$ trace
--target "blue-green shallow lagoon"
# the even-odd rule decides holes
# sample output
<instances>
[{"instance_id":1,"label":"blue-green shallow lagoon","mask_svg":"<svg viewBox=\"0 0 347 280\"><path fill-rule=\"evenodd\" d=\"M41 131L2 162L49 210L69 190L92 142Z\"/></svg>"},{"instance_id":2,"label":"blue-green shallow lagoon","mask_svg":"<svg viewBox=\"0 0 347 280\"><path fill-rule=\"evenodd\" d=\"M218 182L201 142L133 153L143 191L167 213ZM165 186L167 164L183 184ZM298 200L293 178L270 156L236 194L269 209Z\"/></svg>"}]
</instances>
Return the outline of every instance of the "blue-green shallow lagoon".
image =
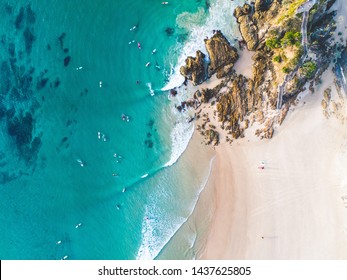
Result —
<instances>
[{"instance_id":1,"label":"blue-green shallow lagoon","mask_svg":"<svg viewBox=\"0 0 347 280\"><path fill-rule=\"evenodd\" d=\"M176 44L183 44L187 37L186 32L176 26L176 17L183 12L196 12L199 6L205 8L205 1L170 1L169 5L162 5L160 1L121 1L117 0L91 1L52 0L48 1L0 1L0 11L2 16L0 57L1 61L1 79L0 198L0 259L62 259L65 255L69 259L121 259L154 258L167 240L190 213L195 194L194 190L182 190L179 173L179 166L163 167L170 161L172 154L170 134L175 120L171 112L167 93L160 90L167 82L170 69L178 54L174 52ZM193 184L199 185L203 179L191 179ZM122 119L122 114L129 116L129 122Z\"/></svg>"},{"instance_id":2,"label":"blue-green shallow lagoon","mask_svg":"<svg viewBox=\"0 0 347 280\"><path fill-rule=\"evenodd\" d=\"M182 154L193 132L193 125L189 122L189 111L180 115L174 107L189 94L183 87L177 97L171 99L167 90L182 83L178 68L187 55L193 55L198 48L204 51L203 37L212 36L213 29L220 29L232 42L235 31L232 14L234 6L243 1L170 0L168 5L162 5L160 1L83 0L4 1L0 2L2 20L0 35L0 79L0 259L151 259L168 255L182 259L195 257L193 245L199 230L195 228L183 233L183 241L175 247L176 252L161 254L166 245L191 215L200 192L206 181L210 166L208 158L201 153L196 158Z\"/></svg>"}]
</instances>

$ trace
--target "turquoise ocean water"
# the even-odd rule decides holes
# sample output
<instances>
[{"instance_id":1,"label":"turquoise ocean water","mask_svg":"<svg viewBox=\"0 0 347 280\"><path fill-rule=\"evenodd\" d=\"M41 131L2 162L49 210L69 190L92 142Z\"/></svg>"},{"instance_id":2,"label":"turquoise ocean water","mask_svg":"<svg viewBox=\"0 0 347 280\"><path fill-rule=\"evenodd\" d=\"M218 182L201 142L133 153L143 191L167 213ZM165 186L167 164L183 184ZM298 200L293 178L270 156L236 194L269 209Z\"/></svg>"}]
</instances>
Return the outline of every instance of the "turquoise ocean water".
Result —
<instances>
[{"instance_id":1,"label":"turquoise ocean water","mask_svg":"<svg viewBox=\"0 0 347 280\"><path fill-rule=\"evenodd\" d=\"M218 5L226 5L232 15L230 1L171 0L167 6L158 1L83 0L10 1L1 0L0 11L2 16L0 57L1 61L0 114L0 259L62 259L65 255L69 259L152 259L156 256L190 214L206 176L206 169L191 177L192 166L185 166L177 160L185 148L192 133L192 124L187 123L188 115L177 113L173 107L178 100L169 100L167 89L183 82L177 72L178 63L187 54L192 54L203 45L202 37L212 34L212 25L219 29L230 28L231 22L216 14ZM192 258L192 252L181 250L187 253L180 258Z\"/></svg>"}]
</instances>

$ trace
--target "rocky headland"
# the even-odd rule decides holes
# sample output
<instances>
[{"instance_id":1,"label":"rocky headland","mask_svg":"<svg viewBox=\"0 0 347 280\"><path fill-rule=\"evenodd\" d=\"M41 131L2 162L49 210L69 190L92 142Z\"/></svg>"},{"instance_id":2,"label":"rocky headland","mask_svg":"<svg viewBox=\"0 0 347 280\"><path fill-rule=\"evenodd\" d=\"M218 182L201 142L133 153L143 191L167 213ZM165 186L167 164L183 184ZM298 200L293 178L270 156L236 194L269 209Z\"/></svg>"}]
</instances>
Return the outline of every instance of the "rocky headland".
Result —
<instances>
[{"instance_id":1,"label":"rocky headland","mask_svg":"<svg viewBox=\"0 0 347 280\"><path fill-rule=\"evenodd\" d=\"M218 85L211 89L200 86L192 98L178 106L178 110L189 106L195 108L195 116L198 121L197 128L204 137L206 144L216 145L221 141L231 142L239 137L243 137L246 130L255 124L254 133L261 138L271 138L274 134L277 126L281 125L289 109L296 104L298 95L308 87L313 95L315 86L321 83L321 76L330 64L338 70L337 58L346 53L346 43L343 39L337 41L338 36L335 32L336 28L334 17L337 13L332 8L336 0L307 1L303 0L257 0L250 4L246 4L235 9L234 16L239 26L241 38L237 47L232 46L220 31L215 31L213 37L205 39L205 44L209 59L207 62L204 54L198 49L195 57L187 57L186 65L181 67L180 71L183 76L194 85L198 85L215 75L218 80ZM245 51L250 52L252 56L252 76L248 77L236 71L234 66L239 58L239 53ZM329 93L328 88L322 102L322 107L328 117ZM337 80L336 85L340 88L345 86ZM217 121L211 121L212 114Z\"/></svg>"}]
</instances>

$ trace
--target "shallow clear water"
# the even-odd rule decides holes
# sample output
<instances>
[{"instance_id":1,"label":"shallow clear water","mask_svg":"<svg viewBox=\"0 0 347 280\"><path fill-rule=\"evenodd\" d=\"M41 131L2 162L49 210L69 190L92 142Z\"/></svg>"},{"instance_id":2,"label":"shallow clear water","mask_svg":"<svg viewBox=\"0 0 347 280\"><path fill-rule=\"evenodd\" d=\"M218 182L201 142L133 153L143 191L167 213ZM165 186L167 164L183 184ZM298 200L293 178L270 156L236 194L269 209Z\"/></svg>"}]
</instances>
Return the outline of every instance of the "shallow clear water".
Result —
<instances>
[{"instance_id":1,"label":"shallow clear water","mask_svg":"<svg viewBox=\"0 0 347 280\"><path fill-rule=\"evenodd\" d=\"M189 0L182 1L172 0L167 6L158 1L87 0L83 1L57 0L26 2L28 1L0 1L0 11L3 16L0 33L1 39L0 57L1 61L0 154L0 259L60 259L67 255L69 259L121 259L154 258L190 213L205 177L200 173L189 179L189 167L179 163L172 165L184 150L192 132L192 126L186 123L187 116L177 114L173 108L174 101L168 99L168 93L161 90L175 74L171 72L184 54L184 46L195 46L194 33L189 28L205 24L209 14L205 1Z\"/></svg>"}]
</instances>

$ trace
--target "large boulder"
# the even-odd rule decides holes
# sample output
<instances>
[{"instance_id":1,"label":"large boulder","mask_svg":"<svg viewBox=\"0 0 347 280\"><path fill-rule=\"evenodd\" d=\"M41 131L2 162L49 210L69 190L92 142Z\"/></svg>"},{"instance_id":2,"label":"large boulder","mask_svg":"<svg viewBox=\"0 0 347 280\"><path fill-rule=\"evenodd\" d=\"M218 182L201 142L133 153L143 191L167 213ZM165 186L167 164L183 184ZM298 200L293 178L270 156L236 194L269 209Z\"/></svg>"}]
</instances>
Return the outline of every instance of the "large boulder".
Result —
<instances>
[{"instance_id":1,"label":"large boulder","mask_svg":"<svg viewBox=\"0 0 347 280\"><path fill-rule=\"evenodd\" d=\"M186 58L186 65L181 67L180 70L181 75L182 75L187 79L192 81L194 85L196 85L200 84L204 81L206 77L205 72L205 62L204 60L205 56L201 51L197 51L196 53L196 57L195 58L190 56Z\"/></svg>"},{"instance_id":2,"label":"large boulder","mask_svg":"<svg viewBox=\"0 0 347 280\"><path fill-rule=\"evenodd\" d=\"M234 64L237 60L239 56L238 55L236 48L230 45L228 41L220 31L218 31L209 39L205 39L205 45L210 58L210 64L208 68L208 77L216 73L218 78L222 78L223 77L230 72Z\"/></svg>"},{"instance_id":3,"label":"large boulder","mask_svg":"<svg viewBox=\"0 0 347 280\"><path fill-rule=\"evenodd\" d=\"M237 7L234 12L234 16L236 17L237 21L239 24L240 32L242 36L242 37L246 43L249 50L255 50L258 45L259 41L258 34L258 28L252 16L252 8L247 4L246 4L242 7Z\"/></svg>"}]
</instances>

